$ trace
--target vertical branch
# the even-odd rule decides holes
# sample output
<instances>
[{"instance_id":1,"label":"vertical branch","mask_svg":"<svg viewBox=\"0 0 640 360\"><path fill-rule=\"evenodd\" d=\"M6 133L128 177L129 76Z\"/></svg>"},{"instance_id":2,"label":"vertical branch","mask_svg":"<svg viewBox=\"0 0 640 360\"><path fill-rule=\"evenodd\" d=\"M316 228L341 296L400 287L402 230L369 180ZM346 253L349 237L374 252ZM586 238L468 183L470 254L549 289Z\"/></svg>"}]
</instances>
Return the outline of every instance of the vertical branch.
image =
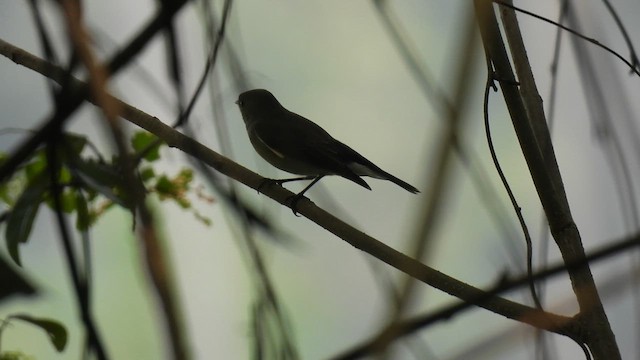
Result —
<instances>
[{"instance_id":1,"label":"vertical branch","mask_svg":"<svg viewBox=\"0 0 640 360\"><path fill-rule=\"evenodd\" d=\"M477 41L473 13L469 11L463 18L462 22L465 26L459 48L464 57L460 59L455 69L454 90L453 102L448 101L442 94L432 88L431 93L437 93L444 109L446 126L441 135L437 144L434 157L436 164L433 168L429 170L430 182L425 195L425 199L417 212L420 220L410 245L409 255L424 262L433 245L434 237L434 230L440 218L442 205L447 196L447 191L450 187L453 177L453 164L464 124L463 114L468 105L469 79L472 75L472 60L477 50ZM415 278L407 276L400 281L397 301L392 311L387 325L386 334L379 342L381 348L388 346L391 340L396 338L394 331L395 325L411 307L416 300L418 283ZM393 34L398 31L388 12L379 2L375 2L378 11L388 31ZM409 45L402 41L403 37L398 34L394 37L400 48L408 48L401 54L410 54L414 52L409 49ZM405 57L405 62L418 64L417 60ZM422 83L429 84L422 76L418 76ZM429 94L423 85L424 93Z\"/></svg>"},{"instance_id":2,"label":"vertical branch","mask_svg":"<svg viewBox=\"0 0 640 360\"><path fill-rule=\"evenodd\" d=\"M577 319L581 321L582 333L577 340L587 344L596 359L620 359L620 354L603 307L588 264L585 260L585 255L579 232L572 218L560 176L543 112L537 111L539 98L530 70L524 72L521 68L530 68L519 31L509 36L511 43L514 61L518 66L524 87L526 82L526 97L520 90L513 73L491 2L487 0L475 0L476 11L485 50L493 64L496 78L500 80L502 92L527 164L547 218L553 236L560 250L565 263L582 263L583 265L568 270L571 281L580 309ZM517 27L517 22L504 26L513 32L513 26Z\"/></svg>"},{"instance_id":3,"label":"vertical branch","mask_svg":"<svg viewBox=\"0 0 640 360\"><path fill-rule=\"evenodd\" d=\"M125 132L121 125L120 115L121 111L120 105L109 93L107 86L108 76L107 67L98 61L89 45L88 34L77 2L73 0L64 0L62 5L67 23L68 32L81 61L89 73L91 95L102 110L106 124L112 136L120 158L125 195L134 218L138 215L142 224L140 238L150 276L162 307L174 359L190 359L185 328L182 323L177 299L166 254L163 250L150 213L145 204L145 189L136 174L135 164L128 152ZM167 18L165 24L170 24L171 18Z\"/></svg>"},{"instance_id":4,"label":"vertical branch","mask_svg":"<svg viewBox=\"0 0 640 360\"><path fill-rule=\"evenodd\" d=\"M569 207L564 187L556 160L552 142L544 111L543 102L536 85L515 13L513 9L505 7L500 7L502 19L509 48L513 61L519 84L519 92L528 115L528 119L544 163L546 169L550 172L549 176L552 180L559 200L564 212L570 212ZM511 4L512 0L506 0L506 4Z\"/></svg>"},{"instance_id":5,"label":"vertical branch","mask_svg":"<svg viewBox=\"0 0 640 360\"><path fill-rule=\"evenodd\" d=\"M91 312L91 306L89 296L89 291L87 283L86 274L82 275L78 265L78 261L73 247L71 235L62 207L61 197L62 191L59 181L59 165L56 153L61 133L57 132L50 135L46 150L51 197L60 234L60 238L69 270L76 298L77 298L81 319L87 333L87 339L85 351L93 353L98 360L105 360L109 359Z\"/></svg>"},{"instance_id":6,"label":"vertical branch","mask_svg":"<svg viewBox=\"0 0 640 360\"><path fill-rule=\"evenodd\" d=\"M142 223L139 232L140 247L143 252L141 255L145 261L152 282L155 290L157 292L159 301L164 317L172 354L171 358L176 360L191 359L188 343L188 336L186 332L179 304L178 298L176 294L173 274L170 268L169 259L163 246L152 217L149 211L144 203L140 203L138 211Z\"/></svg>"}]
</instances>

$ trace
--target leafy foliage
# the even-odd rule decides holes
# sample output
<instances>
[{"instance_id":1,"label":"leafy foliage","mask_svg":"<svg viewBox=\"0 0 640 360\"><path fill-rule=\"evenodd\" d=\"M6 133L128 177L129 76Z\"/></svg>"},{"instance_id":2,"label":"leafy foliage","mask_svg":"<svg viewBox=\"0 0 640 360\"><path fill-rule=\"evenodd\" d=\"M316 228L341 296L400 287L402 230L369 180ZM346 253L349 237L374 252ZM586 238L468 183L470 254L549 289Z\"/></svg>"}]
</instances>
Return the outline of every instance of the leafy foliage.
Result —
<instances>
[{"instance_id":1,"label":"leafy foliage","mask_svg":"<svg viewBox=\"0 0 640 360\"><path fill-rule=\"evenodd\" d=\"M36 293L36 289L28 279L15 270L7 263L3 257L0 257L0 285L0 300L10 296L18 294L25 295L32 295Z\"/></svg>"},{"instance_id":2,"label":"leafy foliage","mask_svg":"<svg viewBox=\"0 0 640 360\"><path fill-rule=\"evenodd\" d=\"M2 327L0 327L0 336L2 332L10 322L12 320L17 319L35 326L45 331L49 339L58 352L62 352L66 347L68 339L68 333L65 326L59 322L48 318L39 318L24 314L14 314L5 319ZM1 359L7 358L11 360L9 353L3 353ZM17 359L20 359L19 354L15 354Z\"/></svg>"},{"instance_id":3,"label":"leafy foliage","mask_svg":"<svg viewBox=\"0 0 640 360\"><path fill-rule=\"evenodd\" d=\"M20 352L10 351L12 352L6 352L0 353L0 360L35 360L34 358Z\"/></svg>"},{"instance_id":4,"label":"leafy foliage","mask_svg":"<svg viewBox=\"0 0 640 360\"><path fill-rule=\"evenodd\" d=\"M120 160L116 155L108 162L94 150L94 155L86 155L89 143L86 137L78 134L65 133L56 150L58 182L62 189L60 195L62 209L65 213L75 215L77 231L86 231L108 210L114 206L131 209L126 189L133 184L126 184L122 173ZM10 180L0 185L0 202L4 203L8 209L7 214L0 221L6 221L5 237L9 254L16 264L21 265L19 246L29 240L33 225L42 204L54 207L51 192L50 166L45 149L39 149L13 176ZM153 166L160 158L160 150L163 145L156 137L146 132L141 131L134 134L131 139L131 146L138 155L133 157L138 160L137 179L147 191L157 194L160 201L171 200L183 209L191 211L198 220L208 225L211 221L194 210L188 197L194 177L192 169L184 169L173 177L155 171ZM0 154L0 162L7 158Z\"/></svg>"}]
</instances>

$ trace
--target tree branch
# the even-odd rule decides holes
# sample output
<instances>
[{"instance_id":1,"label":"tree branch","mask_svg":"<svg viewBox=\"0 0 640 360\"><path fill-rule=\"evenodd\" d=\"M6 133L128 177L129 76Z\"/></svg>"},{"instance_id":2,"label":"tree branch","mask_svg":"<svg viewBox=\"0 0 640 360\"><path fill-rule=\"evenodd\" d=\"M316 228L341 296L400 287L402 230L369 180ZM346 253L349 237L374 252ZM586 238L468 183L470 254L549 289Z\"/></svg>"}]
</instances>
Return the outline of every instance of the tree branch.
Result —
<instances>
[{"instance_id":1,"label":"tree branch","mask_svg":"<svg viewBox=\"0 0 640 360\"><path fill-rule=\"evenodd\" d=\"M401 271L425 283L464 301L471 303L503 316L535 327L571 337L578 335L572 332L572 318L542 311L496 296L489 295L485 292L427 266L399 252L368 235L352 227L304 198L297 203L296 209L298 213L306 217L350 244ZM295 194L275 184L264 186L264 178L182 134L155 118L134 107L116 99L122 110L121 117L159 137L169 145L197 158L218 171L262 193L285 206L289 206L287 200ZM10 58L14 61L56 81L63 81L65 74L63 70L0 39L0 54ZM80 87L87 86L81 80L73 79L71 85Z\"/></svg>"},{"instance_id":2,"label":"tree branch","mask_svg":"<svg viewBox=\"0 0 640 360\"><path fill-rule=\"evenodd\" d=\"M524 45L513 14L505 14L509 19L505 24L505 30L509 35L512 56L522 84L522 90L515 79L495 15L491 0L475 0L478 20L485 50L493 65L523 153L547 218L551 232L566 263L581 263L585 265L569 269L569 275L580 309L579 317L583 325L582 333L580 337L590 348L596 359L620 359L620 353L610 326L587 262L579 231L572 217L555 157L544 113L541 109L540 100L530 69Z\"/></svg>"}]
</instances>

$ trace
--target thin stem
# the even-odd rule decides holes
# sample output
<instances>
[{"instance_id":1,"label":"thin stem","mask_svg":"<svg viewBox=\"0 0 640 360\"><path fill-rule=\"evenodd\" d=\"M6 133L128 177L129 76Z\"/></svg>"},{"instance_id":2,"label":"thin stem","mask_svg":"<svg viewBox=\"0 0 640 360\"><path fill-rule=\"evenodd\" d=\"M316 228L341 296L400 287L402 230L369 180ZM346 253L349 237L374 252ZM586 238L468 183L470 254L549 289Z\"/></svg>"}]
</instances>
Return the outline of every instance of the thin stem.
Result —
<instances>
[{"instance_id":1,"label":"thin stem","mask_svg":"<svg viewBox=\"0 0 640 360\"><path fill-rule=\"evenodd\" d=\"M631 72L636 74L636 75L640 76L640 70L636 66L636 58L632 62L626 59L621 55L617 52L606 46L602 44L598 41L592 38L590 38L568 27L539 15L517 7L504 1L496 0L491 0L498 4L512 9L545 22L549 23L578 37L586 41L599 47L613 55L624 63L629 67Z\"/></svg>"},{"instance_id":2,"label":"thin stem","mask_svg":"<svg viewBox=\"0 0 640 360\"><path fill-rule=\"evenodd\" d=\"M525 239L527 255L527 274L529 277L529 289L536 308L542 309L542 305L536 290L535 284L532 277L533 271L533 249L531 237L520 207L511 188L499 162L492 138L489 119L489 111L488 107L490 90L494 80L492 76L493 72L490 71L487 78L484 95L484 119L485 133L491 157L497 172L512 204L513 208L521 227Z\"/></svg>"}]
</instances>

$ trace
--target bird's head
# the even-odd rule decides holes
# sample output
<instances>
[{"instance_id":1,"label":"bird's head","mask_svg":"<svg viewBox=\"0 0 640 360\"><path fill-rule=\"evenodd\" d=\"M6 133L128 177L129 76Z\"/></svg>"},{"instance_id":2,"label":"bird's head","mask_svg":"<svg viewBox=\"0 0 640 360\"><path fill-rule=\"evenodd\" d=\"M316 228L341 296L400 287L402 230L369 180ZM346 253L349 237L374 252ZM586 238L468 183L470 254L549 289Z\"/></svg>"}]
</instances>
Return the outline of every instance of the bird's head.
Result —
<instances>
[{"instance_id":1,"label":"bird's head","mask_svg":"<svg viewBox=\"0 0 640 360\"><path fill-rule=\"evenodd\" d=\"M282 109L281 105L275 97L269 91L262 89L254 89L241 93L238 99L235 103L238 105L244 117L248 116L251 117L255 115L265 115L273 111Z\"/></svg>"}]
</instances>

